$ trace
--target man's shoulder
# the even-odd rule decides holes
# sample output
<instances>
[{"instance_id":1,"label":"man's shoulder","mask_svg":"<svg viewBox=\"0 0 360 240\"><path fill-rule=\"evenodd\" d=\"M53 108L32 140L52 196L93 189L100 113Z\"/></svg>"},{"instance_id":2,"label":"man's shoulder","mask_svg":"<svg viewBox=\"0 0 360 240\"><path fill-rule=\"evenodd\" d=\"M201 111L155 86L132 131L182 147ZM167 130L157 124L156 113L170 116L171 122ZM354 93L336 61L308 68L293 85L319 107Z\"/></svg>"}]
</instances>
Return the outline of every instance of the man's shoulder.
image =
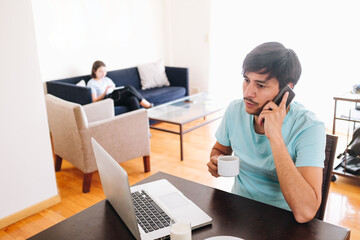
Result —
<instances>
[{"instance_id":1,"label":"man's shoulder","mask_svg":"<svg viewBox=\"0 0 360 240\"><path fill-rule=\"evenodd\" d=\"M301 104L297 102L293 102L291 105L291 108L292 118L297 120L298 121L302 122L303 125L305 122L312 125L313 124L319 124L323 125L324 123L317 117L315 113L310 110L306 108Z\"/></svg>"},{"instance_id":2,"label":"man's shoulder","mask_svg":"<svg viewBox=\"0 0 360 240\"><path fill-rule=\"evenodd\" d=\"M228 107L229 109L240 110L242 107L243 109L244 103L243 99L235 99L237 100L233 100L232 103L231 101Z\"/></svg>"},{"instance_id":3,"label":"man's shoulder","mask_svg":"<svg viewBox=\"0 0 360 240\"><path fill-rule=\"evenodd\" d=\"M225 117L227 122L234 123L238 124L240 120L241 121L245 121L246 118L250 116L246 113L244 101L241 99L236 99L238 100L233 100L228 106L226 110Z\"/></svg>"}]
</instances>

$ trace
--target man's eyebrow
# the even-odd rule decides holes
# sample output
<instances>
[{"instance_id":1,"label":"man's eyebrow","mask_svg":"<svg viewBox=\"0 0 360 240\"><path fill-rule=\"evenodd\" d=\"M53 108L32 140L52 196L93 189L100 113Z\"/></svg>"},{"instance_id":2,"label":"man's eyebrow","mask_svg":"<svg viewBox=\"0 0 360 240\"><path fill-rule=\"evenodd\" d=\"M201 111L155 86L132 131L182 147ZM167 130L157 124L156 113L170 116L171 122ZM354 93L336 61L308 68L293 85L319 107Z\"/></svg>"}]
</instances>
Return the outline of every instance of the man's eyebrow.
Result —
<instances>
[{"instance_id":1,"label":"man's eyebrow","mask_svg":"<svg viewBox=\"0 0 360 240\"><path fill-rule=\"evenodd\" d=\"M268 80L269 80L271 79L267 79L263 80L254 80L255 82L263 84L268 84ZM245 79L249 79L247 75L245 74L243 74L243 76Z\"/></svg>"},{"instance_id":2,"label":"man's eyebrow","mask_svg":"<svg viewBox=\"0 0 360 240\"><path fill-rule=\"evenodd\" d=\"M268 84L268 80L270 79L265 79L267 80L254 80L255 82L263 84Z\"/></svg>"}]
</instances>

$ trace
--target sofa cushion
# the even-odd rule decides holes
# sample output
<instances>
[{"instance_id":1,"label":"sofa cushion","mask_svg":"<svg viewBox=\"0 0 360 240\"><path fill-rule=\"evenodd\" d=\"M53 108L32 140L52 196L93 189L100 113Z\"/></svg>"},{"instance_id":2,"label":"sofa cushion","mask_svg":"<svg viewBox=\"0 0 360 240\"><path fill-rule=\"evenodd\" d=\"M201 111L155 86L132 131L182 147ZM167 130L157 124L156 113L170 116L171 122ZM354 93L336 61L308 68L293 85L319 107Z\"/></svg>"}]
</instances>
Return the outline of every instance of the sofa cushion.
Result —
<instances>
[{"instance_id":1,"label":"sofa cushion","mask_svg":"<svg viewBox=\"0 0 360 240\"><path fill-rule=\"evenodd\" d=\"M130 111L128 107L126 106L116 106L114 107L115 113L115 115L117 115L128 112L129 111Z\"/></svg>"},{"instance_id":2,"label":"sofa cushion","mask_svg":"<svg viewBox=\"0 0 360 240\"><path fill-rule=\"evenodd\" d=\"M184 97L186 92L186 89L182 87L178 87L170 86L171 87L151 88L153 89L142 90L138 90L142 95L145 98L150 102L155 104L156 105L162 104L176 99Z\"/></svg>"},{"instance_id":3,"label":"sofa cushion","mask_svg":"<svg viewBox=\"0 0 360 240\"><path fill-rule=\"evenodd\" d=\"M165 67L162 60L160 60L157 62L139 65L138 68L141 84L141 89L143 90L150 89L156 87L158 87L169 86L170 84L166 75L165 71Z\"/></svg>"}]
</instances>

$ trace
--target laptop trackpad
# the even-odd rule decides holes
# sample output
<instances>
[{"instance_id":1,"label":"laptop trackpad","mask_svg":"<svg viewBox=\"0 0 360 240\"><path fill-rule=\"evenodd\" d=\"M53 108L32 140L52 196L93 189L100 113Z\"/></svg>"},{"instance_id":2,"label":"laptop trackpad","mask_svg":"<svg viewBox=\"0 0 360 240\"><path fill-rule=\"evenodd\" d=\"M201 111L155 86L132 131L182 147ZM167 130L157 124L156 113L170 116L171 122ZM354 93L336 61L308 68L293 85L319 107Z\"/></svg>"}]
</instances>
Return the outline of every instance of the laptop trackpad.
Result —
<instances>
[{"instance_id":1,"label":"laptop trackpad","mask_svg":"<svg viewBox=\"0 0 360 240\"><path fill-rule=\"evenodd\" d=\"M159 197L159 198L164 205L169 208L172 209L180 208L185 206L188 205L188 202L183 199L178 193L174 192L169 194Z\"/></svg>"}]
</instances>

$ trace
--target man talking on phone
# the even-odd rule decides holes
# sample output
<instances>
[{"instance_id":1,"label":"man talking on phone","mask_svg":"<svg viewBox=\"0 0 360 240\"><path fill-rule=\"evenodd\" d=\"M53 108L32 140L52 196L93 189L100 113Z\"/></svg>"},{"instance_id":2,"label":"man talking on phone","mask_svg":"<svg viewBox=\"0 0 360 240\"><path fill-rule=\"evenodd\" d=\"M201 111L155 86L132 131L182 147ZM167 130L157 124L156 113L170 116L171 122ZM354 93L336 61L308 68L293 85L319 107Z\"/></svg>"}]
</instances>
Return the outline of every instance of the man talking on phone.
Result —
<instances>
[{"instance_id":1,"label":"man talking on phone","mask_svg":"<svg viewBox=\"0 0 360 240\"><path fill-rule=\"evenodd\" d=\"M207 165L209 171L214 177L218 177L217 168L217 157L221 155L230 155L234 153L240 160L240 173L236 176L232 189L233 193L261 202L292 211L297 222L302 223L310 221L315 215L321 203L322 172L324 167L326 136L324 124L316 118L315 114L304 108L300 103L292 102L286 107L286 103L289 96L289 90L282 96L279 105L272 102L284 87L288 86L293 89L301 76L301 65L297 56L293 50L285 48L282 44L275 42L268 42L258 46L245 57L243 64L243 99L234 101L228 106L221 123L215 134L217 140L211 151L210 160Z\"/></svg>"}]
</instances>

